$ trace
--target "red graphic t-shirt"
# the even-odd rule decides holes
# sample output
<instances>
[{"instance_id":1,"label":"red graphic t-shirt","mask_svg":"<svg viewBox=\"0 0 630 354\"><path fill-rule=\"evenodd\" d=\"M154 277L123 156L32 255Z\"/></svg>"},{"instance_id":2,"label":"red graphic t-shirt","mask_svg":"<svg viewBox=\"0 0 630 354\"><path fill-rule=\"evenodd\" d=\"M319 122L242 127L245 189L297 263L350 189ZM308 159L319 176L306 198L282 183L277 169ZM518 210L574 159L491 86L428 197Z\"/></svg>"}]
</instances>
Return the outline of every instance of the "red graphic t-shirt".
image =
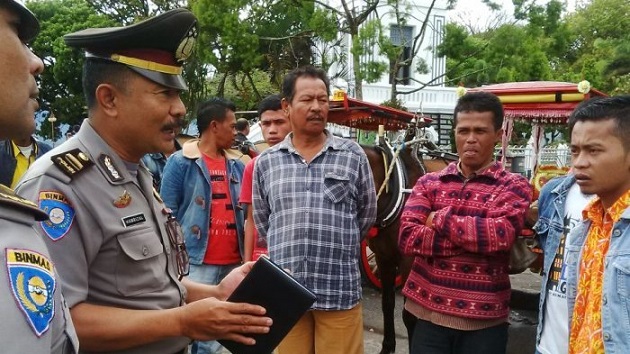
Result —
<instances>
[{"instance_id":1,"label":"red graphic t-shirt","mask_svg":"<svg viewBox=\"0 0 630 354\"><path fill-rule=\"evenodd\" d=\"M230 196L229 185L230 181L227 175L225 158L214 159L204 155L203 157L209 173L211 181L211 192L210 225L208 233L209 237L204 260L204 264L223 265L239 263L241 260L238 243L235 216L234 211Z\"/></svg>"},{"instance_id":2,"label":"red graphic t-shirt","mask_svg":"<svg viewBox=\"0 0 630 354\"><path fill-rule=\"evenodd\" d=\"M255 157L249 161L245 167L243 174L243 179L241 185L241 192L239 200L240 204L249 204L249 208L253 208L252 202L253 186L253 175L254 165L257 157ZM253 246L251 258L254 262L262 255L267 255L268 253L266 240L258 235L258 231L254 228Z\"/></svg>"}]
</instances>

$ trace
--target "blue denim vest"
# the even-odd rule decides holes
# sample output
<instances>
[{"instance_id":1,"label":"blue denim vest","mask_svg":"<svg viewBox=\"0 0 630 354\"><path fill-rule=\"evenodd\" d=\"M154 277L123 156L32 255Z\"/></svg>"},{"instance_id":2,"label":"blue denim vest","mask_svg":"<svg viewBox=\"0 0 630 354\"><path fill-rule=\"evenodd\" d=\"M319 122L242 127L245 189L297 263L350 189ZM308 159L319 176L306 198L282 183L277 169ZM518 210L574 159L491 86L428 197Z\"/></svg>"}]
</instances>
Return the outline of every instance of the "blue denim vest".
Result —
<instances>
[{"instance_id":1,"label":"blue denim vest","mask_svg":"<svg viewBox=\"0 0 630 354\"><path fill-rule=\"evenodd\" d=\"M181 224L184 233L185 241L191 264L200 265L203 261L208 243L208 232L210 224L211 204L211 185L208 170L202 157L191 157L183 155L184 150L180 150L169 157L163 173L160 193L167 207L171 208L174 214ZM244 250L244 214L238 203L241 187L244 166L241 161L227 158L226 171L229 184L230 196L235 216L239 248L242 259Z\"/></svg>"},{"instance_id":2,"label":"blue denim vest","mask_svg":"<svg viewBox=\"0 0 630 354\"><path fill-rule=\"evenodd\" d=\"M536 234L538 242L544 253L544 261L542 271L542 282L539 305L539 318L536 337L536 346L540 343L544 320L544 308L547 292L548 275L551 269L564 229L564 221L565 203L567 195L571 187L575 183L575 179L573 175L568 175L556 178L547 182L542 189L538 201L539 205L538 220L533 228Z\"/></svg>"},{"instance_id":3,"label":"blue denim vest","mask_svg":"<svg viewBox=\"0 0 630 354\"><path fill-rule=\"evenodd\" d=\"M603 287L601 313L604 347L606 353L630 353L630 227L630 208L624 211L620 220L614 224L611 232L610 245L604 261ZM584 245L591 223L588 219L572 230L570 244L566 247L567 255L567 297L569 308L569 314L573 313L577 291L577 285L582 246Z\"/></svg>"}]
</instances>

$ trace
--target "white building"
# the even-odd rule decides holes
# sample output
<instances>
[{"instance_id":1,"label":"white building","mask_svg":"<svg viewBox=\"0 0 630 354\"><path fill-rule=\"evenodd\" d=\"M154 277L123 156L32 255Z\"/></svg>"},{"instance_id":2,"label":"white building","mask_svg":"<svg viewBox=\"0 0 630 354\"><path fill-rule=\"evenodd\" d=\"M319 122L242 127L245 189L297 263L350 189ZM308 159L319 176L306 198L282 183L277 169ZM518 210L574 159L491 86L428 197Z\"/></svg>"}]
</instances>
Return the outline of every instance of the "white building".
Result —
<instances>
[{"instance_id":1,"label":"white building","mask_svg":"<svg viewBox=\"0 0 630 354\"><path fill-rule=\"evenodd\" d=\"M409 111L421 112L434 118L434 125L440 134L440 142L447 142L451 126L452 115L457 99L455 87L444 87L444 76L446 69L446 61L444 57L437 57L437 47L443 39L443 30L447 20L446 0L437 1L428 18L427 28L422 42L413 54L413 43L421 30L432 0L406 0L398 7L406 21L403 25L398 23L392 7L382 0L375 14L372 14L370 19L379 19L385 33L395 45L401 45L405 47L403 56L412 57L411 65L399 70L398 77L397 92L410 92L422 87L423 83L429 83L429 85L418 91L407 94L398 94L398 98ZM355 96L350 35L346 34L339 49L347 58L344 63L337 62L332 65L328 74L334 78L331 82L332 86L344 89L351 97ZM391 75L386 71L375 84L363 82L363 100L379 104L391 98ZM367 48L373 48L372 52L359 58L362 64L371 61L382 62L389 67L390 63L385 56L379 54L378 44L374 43L363 43ZM366 7L365 1L360 0L346 3L362 8ZM337 8L342 9L340 0L329 0L329 4ZM418 66L424 67L427 72L418 72Z\"/></svg>"}]
</instances>

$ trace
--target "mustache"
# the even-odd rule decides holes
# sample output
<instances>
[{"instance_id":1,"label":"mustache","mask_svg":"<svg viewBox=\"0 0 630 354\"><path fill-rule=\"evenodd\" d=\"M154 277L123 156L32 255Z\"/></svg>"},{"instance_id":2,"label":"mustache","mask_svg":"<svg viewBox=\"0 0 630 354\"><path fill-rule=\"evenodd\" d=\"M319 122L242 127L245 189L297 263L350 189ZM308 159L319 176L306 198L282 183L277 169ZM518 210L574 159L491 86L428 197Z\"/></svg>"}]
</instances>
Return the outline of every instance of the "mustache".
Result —
<instances>
[{"instance_id":1,"label":"mustache","mask_svg":"<svg viewBox=\"0 0 630 354\"><path fill-rule=\"evenodd\" d=\"M166 130L174 130L181 129L185 124L185 120L182 118L176 118L175 121L171 122L171 123L164 126L163 129Z\"/></svg>"}]
</instances>

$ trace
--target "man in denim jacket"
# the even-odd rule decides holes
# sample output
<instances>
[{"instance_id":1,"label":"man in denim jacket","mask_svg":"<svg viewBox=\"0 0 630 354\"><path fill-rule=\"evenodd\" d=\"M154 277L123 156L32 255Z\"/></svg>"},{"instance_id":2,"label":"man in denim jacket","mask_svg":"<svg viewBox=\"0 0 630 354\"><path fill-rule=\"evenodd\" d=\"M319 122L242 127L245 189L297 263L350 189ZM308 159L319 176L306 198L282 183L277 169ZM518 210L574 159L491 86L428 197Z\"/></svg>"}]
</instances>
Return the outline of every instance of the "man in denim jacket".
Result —
<instances>
[{"instance_id":1,"label":"man in denim jacket","mask_svg":"<svg viewBox=\"0 0 630 354\"><path fill-rule=\"evenodd\" d=\"M539 205L538 220L534 228L539 244L544 252L544 263L542 273L542 285L540 294L539 311L536 345L536 353L546 354L567 353L568 349L568 307L566 297L565 244L570 231L581 219L581 211L592 197L591 195L586 196L581 193L573 175L568 175L552 179L543 186L538 201Z\"/></svg>"},{"instance_id":2,"label":"man in denim jacket","mask_svg":"<svg viewBox=\"0 0 630 354\"><path fill-rule=\"evenodd\" d=\"M218 284L227 274L242 263L244 251L244 215L238 203L244 166L241 161L227 158L224 151L232 146L236 132L235 127L236 120L234 112L236 108L232 102L218 98L212 98L201 104L197 112L197 122L201 139L186 142L181 150L172 155L165 166L161 186L161 194L165 203L181 223L190 260L190 279L210 285ZM222 347L215 341L193 343L192 354L202 354L219 353Z\"/></svg>"},{"instance_id":3,"label":"man in denim jacket","mask_svg":"<svg viewBox=\"0 0 630 354\"><path fill-rule=\"evenodd\" d=\"M630 95L587 100L577 107L570 117L572 163L576 181L582 192L596 194L596 198L587 206L583 213L584 221L573 230L567 248L567 296L570 318L569 353L630 353L630 324L628 320L630 299L630 208Z\"/></svg>"}]
</instances>

